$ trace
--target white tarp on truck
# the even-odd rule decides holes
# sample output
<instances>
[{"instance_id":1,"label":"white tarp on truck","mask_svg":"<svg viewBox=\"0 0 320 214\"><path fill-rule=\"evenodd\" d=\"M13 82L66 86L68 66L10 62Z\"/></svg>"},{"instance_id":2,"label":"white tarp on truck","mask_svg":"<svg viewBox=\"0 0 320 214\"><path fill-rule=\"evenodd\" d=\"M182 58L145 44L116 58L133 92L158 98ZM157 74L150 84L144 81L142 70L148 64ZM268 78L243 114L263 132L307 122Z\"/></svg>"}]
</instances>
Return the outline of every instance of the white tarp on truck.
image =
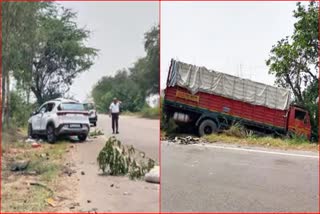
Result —
<instances>
[{"instance_id":1,"label":"white tarp on truck","mask_svg":"<svg viewBox=\"0 0 320 214\"><path fill-rule=\"evenodd\" d=\"M168 86L172 87L177 85L187 89L193 94L200 92L204 92L242 101L256 105L265 106L274 109L285 110L289 108L290 100L290 92L288 89L280 88L245 79L208 69L204 67L200 67L178 61L172 60L169 73Z\"/></svg>"}]
</instances>

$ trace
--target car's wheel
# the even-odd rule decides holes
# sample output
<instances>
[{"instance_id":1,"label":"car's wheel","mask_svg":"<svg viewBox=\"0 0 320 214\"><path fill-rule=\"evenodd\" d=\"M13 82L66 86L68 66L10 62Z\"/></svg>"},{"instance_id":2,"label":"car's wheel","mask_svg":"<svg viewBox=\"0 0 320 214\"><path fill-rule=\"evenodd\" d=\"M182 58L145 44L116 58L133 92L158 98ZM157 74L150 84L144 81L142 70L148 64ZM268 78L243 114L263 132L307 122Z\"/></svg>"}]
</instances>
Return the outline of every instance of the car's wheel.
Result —
<instances>
[{"instance_id":1,"label":"car's wheel","mask_svg":"<svg viewBox=\"0 0 320 214\"><path fill-rule=\"evenodd\" d=\"M96 127L96 122L95 123L94 121L93 126Z\"/></svg>"},{"instance_id":2,"label":"car's wheel","mask_svg":"<svg viewBox=\"0 0 320 214\"><path fill-rule=\"evenodd\" d=\"M78 135L79 140L82 142L86 140L87 136L86 134L80 134L82 135Z\"/></svg>"},{"instance_id":3,"label":"car's wheel","mask_svg":"<svg viewBox=\"0 0 320 214\"><path fill-rule=\"evenodd\" d=\"M200 136L209 135L213 133L217 132L217 126L215 122L211 120L207 119L207 120L202 121L198 129L199 134Z\"/></svg>"},{"instance_id":4,"label":"car's wheel","mask_svg":"<svg viewBox=\"0 0 320 214\"><path fill-rule=\"evenodd\" d=\"M55 143L57 138L56 133L55 135L55 130L53 125L48 125L47 128L46 132L47 136L47 141L50 143Z\"/></svg>"},{"instance_id":5,"label":"car's wheel","mask_svg":"<svg viewBox=\"0 0 320 214\"><path fill-rule=\"evenodd\" d=\"M35 138L36 137L33 133L33 131L32 124L29 124L28 127L28 137L31 138Z\"/></svg>"}]
</instances>

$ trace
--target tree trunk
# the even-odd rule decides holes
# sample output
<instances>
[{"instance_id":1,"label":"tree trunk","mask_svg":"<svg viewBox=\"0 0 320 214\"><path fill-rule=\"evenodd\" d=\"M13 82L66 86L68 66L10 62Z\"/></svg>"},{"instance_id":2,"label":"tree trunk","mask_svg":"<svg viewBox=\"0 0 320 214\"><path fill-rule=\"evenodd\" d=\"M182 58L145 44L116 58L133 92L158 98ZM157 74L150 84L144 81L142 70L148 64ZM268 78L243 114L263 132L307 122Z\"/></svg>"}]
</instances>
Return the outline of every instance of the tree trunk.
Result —
<instances>
[{"instance_id":1,"label":"tree trunk","mask_svg":"<svg viewBox=\"0 0 320 214\"><path fill-rule=\"evenodd\" d=\"M6 127L9 128L10 126L10 77L9 72L6 72L6 112L5 119Z\"/></svg>"},{"instance_id":2,"label":"tree trunk","mask_svg":"<svg viewBox=\"0 0 320 214\"><path fill-rule=\"evenodd\" d=\"M5 108L6 92L6 87L5 87L6 85L5 76L2 68L2 91L1 95L2 101L1 106L2 104L2 123L4 122Z\"/></svg>"}]
</instances>

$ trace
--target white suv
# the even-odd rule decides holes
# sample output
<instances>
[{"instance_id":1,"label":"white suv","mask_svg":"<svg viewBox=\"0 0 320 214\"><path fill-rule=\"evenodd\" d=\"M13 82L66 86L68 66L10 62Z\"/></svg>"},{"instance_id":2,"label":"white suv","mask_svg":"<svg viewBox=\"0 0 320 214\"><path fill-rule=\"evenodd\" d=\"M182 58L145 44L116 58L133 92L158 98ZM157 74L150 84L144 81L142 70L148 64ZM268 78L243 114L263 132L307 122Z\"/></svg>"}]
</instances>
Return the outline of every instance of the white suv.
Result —
<instances>
[{"instance_id":1,"label":"white suv","mask_svg":"<svg viewBox=\"0 0 320 214\"><path fill-rule=\"evenodd\" d=\"M85 141L89 132L90 127L88 111L85 110L83 104L82 104L73 100L62 99L61 98L49 101L40 106L40 107L37 111L33 112L31 116L28 121L28 133L29 137L33 137L37 135L42 135L46 136L49 143L54 143L58 136L66 135L71 136L78 136L80 141Z\"/></svg>"}]
</instances>

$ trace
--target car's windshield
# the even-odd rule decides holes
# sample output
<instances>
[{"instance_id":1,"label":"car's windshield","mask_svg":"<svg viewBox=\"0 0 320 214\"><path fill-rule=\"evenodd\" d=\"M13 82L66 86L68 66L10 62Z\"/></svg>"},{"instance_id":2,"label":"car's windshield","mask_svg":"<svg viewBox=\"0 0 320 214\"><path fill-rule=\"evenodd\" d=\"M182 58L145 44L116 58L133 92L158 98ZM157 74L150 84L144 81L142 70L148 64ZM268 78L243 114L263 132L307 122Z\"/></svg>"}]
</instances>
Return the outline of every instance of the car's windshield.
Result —
<instances>
[{"instance_id":1,"label":"car's windshield","mask_svg":"<svg viewBox=\"0 0 320 214\"><path fill-rule=\"evenodd\" d=\"M85 109L86 110L90 110L94 109L94 105L91 103L85 103L83 104Z\"/></svg>"},{"instance_id":2,"label":"car's windshield","mask_svg":"<svg viewBox=\"0 0 320 214\"><path fill-rule=\"evenodd\" d=\"M67 103L61 103L59 110L73 110L80 111L84 110L84 108L83 104L79 103L74 103L71 102Z\"/></svg>"}]
</instances>

